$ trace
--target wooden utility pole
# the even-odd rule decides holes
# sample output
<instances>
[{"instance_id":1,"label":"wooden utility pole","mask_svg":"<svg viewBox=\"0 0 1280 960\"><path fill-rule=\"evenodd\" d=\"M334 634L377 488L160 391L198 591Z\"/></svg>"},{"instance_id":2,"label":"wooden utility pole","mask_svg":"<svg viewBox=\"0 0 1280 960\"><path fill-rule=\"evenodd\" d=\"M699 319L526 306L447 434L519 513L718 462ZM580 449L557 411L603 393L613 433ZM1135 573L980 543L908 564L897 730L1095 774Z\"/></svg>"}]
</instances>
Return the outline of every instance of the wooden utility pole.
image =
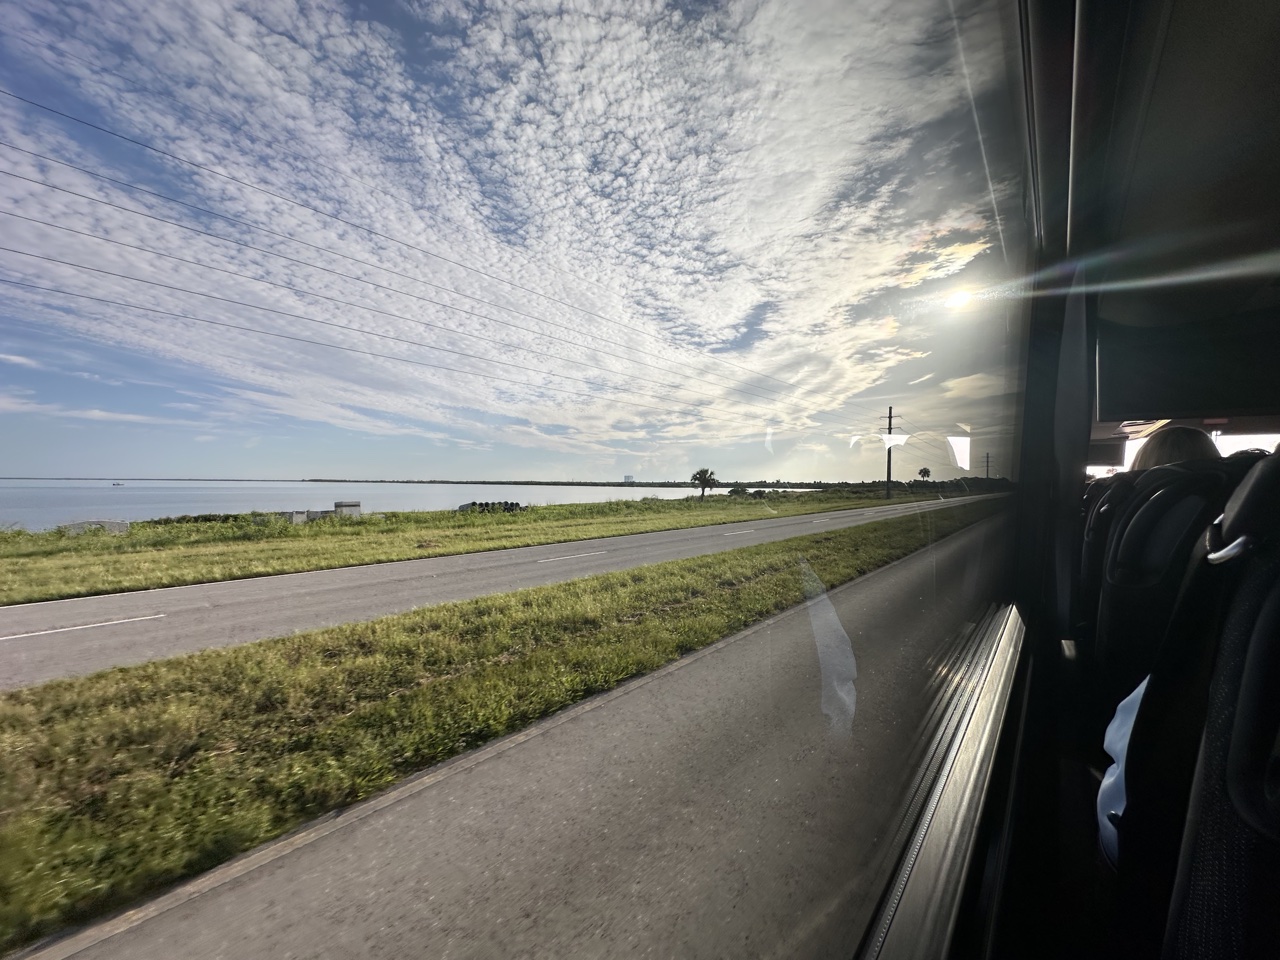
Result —
<instances>
[{"instance_id":1,"label":"wooden utility pole","mask_svg":"<svg viewBox=\"0 0 1280 960\"><path fill-rule=\"evenodd\" d=\"M988 480L990 477L990 463L991 455L988 451L984 456L985 462L985 475Z\"/></svg>"},{"instance_id":2,"label":"wooden utility pole","mask_svg":"<svg viewBox=\"0 0 1280 960\"><path fill-rule=\"evenodd\" d=\"M892 495L892 446L886 441L886 485L885 498L890 499ZM879 418L882 419L887 419L887 428L886 435L892 435L893 425L893 407L889 405L887 418Z\"/></svg>"}]
</instances>

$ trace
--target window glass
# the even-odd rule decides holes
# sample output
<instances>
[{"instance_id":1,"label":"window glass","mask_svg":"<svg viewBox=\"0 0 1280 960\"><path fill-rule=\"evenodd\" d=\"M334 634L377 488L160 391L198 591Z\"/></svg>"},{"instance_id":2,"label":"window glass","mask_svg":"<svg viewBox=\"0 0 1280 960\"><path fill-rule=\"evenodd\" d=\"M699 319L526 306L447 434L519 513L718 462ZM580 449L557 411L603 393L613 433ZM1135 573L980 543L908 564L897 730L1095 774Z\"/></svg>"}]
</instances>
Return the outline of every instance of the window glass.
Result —
<instances>
[{"instance_id":1,"label":"window glass","mask_svg":"<svg viewBox=\"0 0 1280 960\"><path fill-rule=\"evenodd\" d=\"M962 0L545 3L538 0L273 3L68 0L8 7L0 17L0 582L0 748L13 775L0 790L1 889L0 947L16 946L143 902L206 870L228 870L177 908L135 913L95 956L163 956L179 936L189 955L442 956L848 956L861 939L911 827L919 774L976 631L1004 592L1017 466L1029 218L1014 5ZM228 861L299 828L253 861Z\"/></svg>"}]
</instances>

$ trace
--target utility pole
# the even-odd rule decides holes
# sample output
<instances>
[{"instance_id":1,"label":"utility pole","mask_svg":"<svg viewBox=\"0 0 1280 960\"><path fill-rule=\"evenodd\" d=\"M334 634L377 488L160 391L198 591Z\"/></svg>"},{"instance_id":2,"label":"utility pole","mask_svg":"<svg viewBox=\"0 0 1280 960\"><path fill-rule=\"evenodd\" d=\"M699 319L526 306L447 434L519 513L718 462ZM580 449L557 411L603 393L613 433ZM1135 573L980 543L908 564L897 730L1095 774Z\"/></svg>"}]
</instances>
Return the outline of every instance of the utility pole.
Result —
<instances>
[{"instance_id":1,"label":"utility pole","mask_svg":"<svg viewBox=\"0 0 1280 960\"><path fill-rule=\"evenodd\" d=\"M990 477L990 463L991 455L988 451L985 455L985 475L988 480Z\"/></svg>"},{"instance_id":2,"label":"utility pole","mask_svg":"<svg viewBox=\"0 0 1280 960\"><path fill-rule=\"evenodd\" d=\"M886 484L885 499L891 499L892 493L892 446L886 443ZM886 434L892 436L893 422L893 407L889 405L887 418L883 417L879 419L887 419L888 424Z\"/></svg>"}]
</instances>

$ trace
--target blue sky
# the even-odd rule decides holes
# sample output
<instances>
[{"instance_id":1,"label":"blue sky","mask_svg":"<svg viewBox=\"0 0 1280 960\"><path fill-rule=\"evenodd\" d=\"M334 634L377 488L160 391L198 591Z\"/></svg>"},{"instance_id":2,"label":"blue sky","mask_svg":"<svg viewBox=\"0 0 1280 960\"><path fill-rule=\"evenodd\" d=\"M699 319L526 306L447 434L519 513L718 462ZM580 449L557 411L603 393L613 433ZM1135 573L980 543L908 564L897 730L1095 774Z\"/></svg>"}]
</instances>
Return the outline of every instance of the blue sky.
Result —
<instances>
[{"instance_id":1,"label":"blue sky","mask_svg":"<svg viewBox=\"0 0 1280 960\"><path fill-rule=\"evenodd\" d=\"M1001 27L985 4L926 0L712 3L409 2L379 3L97 0L0 6L0 430L0 476L315 477L446 479L672 479L709 465L722 477L851 480L883 476L879 418L892 403L911 439L895 451L896 475L964 476L945 437L966 436L1008 473L1016 358L1009 353L1016 306L980 296L957 308L957 290L979 291L1018 276L1022 193L1010 140Z\"/></svg>"}]
</instances>

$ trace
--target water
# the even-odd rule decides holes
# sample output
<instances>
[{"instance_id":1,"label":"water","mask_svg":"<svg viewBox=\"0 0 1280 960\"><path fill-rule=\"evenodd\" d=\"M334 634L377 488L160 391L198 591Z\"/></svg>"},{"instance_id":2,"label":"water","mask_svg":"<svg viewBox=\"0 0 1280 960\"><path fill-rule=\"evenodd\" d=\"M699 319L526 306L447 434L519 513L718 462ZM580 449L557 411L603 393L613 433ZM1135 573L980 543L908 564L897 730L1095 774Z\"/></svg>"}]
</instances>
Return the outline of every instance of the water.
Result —
<instances>
[{"instance_id":1,"label":"water","mask_svg":"<svg viewBox=\"0 0 1280 960\"><path fill-rule=\"evenodd\" d=\"M292 481L127 481L115 487L110 480L0 480L0 529L15 528L37 531L81 520L140 520L189 514L331 509L336 500L360 501L364 512L452 509L471 501L514 501L527 505L636 499L648 496L675 499L697 494L696 488L673 488L458 484L366 483L311 483Z\"/></svg>"}]
</instances>

